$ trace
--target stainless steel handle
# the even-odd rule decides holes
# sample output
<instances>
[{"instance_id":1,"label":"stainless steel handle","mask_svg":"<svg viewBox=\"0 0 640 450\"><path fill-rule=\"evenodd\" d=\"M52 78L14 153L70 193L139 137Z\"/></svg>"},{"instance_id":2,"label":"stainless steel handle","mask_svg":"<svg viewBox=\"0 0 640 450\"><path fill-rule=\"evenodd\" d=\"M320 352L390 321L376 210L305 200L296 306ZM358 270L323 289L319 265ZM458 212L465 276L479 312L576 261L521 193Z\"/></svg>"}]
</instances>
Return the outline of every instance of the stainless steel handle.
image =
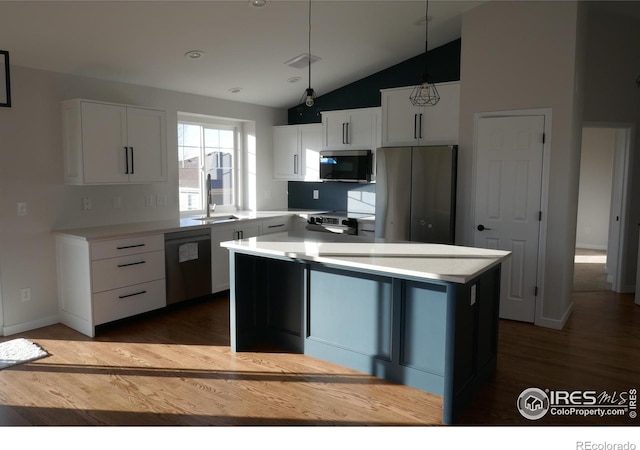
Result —
<instances>
[{"instance_id":1,"label":"stainless steel handle","mask_svg":"<svg viewBox=\"0 0 640 450\"><path fill-rule=\"evenodd\" d=\"M147 291L145 290L126 295L122 295L118 297L121 299L127 298L140 295L147 293Z\"/></svg>"},{"instance_id":2,"label":"stainless steel handle","mask_svg":"<svg viewBox=\"0 0 640 450\"><path fill-rule=\"evenodd\" d=\"M124 148L125 156L125 174L129 174L129 152L128 147L125 146Z\"/></svg>"},{"instance_id":3,"label":"stainless steel handle","mask_svg":"<svg viewBox=\"0 0 640 450\"><path fill-rule=\"evenodd\" d=\"M417 122L418 114L414 114L414 139L416 139L418 138L417 133Z\"/></svg>"},{"instance_id":4,"label":"stainless steel handle","mask_svg":"<svg viewBox=\"0 0 640 450\"><path fill-rule=\"evenodd\" d=\"M348 121L346 124L345 122L345 127L346 131L345 136L345 144L349 144L350 142L349 127L350 123Z\"/></svg>"},{"instance_id":5,"label":"stainless steel handle","mask_svg":"<svg viewBox=\"0 0 640 450\"><path fill-rule=\"evenodd\" d=\"M130 147L131 151L131 172L129 173L133 174L135 173L134 166L134 148L132 147Z\"/></svg>"},{"instance_id":6,"label":"stainless steel handle","mask_svg":"<svg viewBox=\"0 0 640 450\"><path fill-rule=\"evenodd\" d=\"M421 112L419 115L419 138L421 139L423 138L422 133L422 119L423 115Z\"/></svg>"},{"instance_id":7,"label":"stainless steel handle","mask_svg":"<svg viewBox=\"0 0 640 450\"><path fill-rule=\"evenodd\" d=\"M298 154L294 155L294 174L298 174Z\"/></svg>"},{"instance_id":8,"label":"stainless steel handle","mask_svg":"<svg viewBox=\"0 0 640 450\"><path fill-rule=\"evenodd\" d=\"M346 125L343 121L342 126L342 144L346 144L345 139L345 125Z\"/></svg>"},{"instance_id":9,"label":"stainless steel handle","mask_svg":"<svg viewBox=\"0 0 640 450\"><path fill-rule=\"evenodd\" d=\"M269 224L268 229L275 228L283 227L286 225L284 224L280 224L276 225L270 225Z\"/></svg>"},{"instance_id":10,"label":"stainless steel handle","mask_svg":"<svg viewBox=\"0 0 640 450\"><path fill-rule=\"evenodd\" d=\"M477 230L480 231L491 230L491 228L488 228L481 224L477 226Z\"/></svg>"},{"instance_id":11,"label":"stainless steel handle","mask_svg":"<svg viewBox=\"0 0 640 450\"><path fill-rule=\"evenodd\" d=\"M133 262L135 263L118 264L117 267L119 267L119 268L131 266L144 264L147 262L143 260L144 261Z\"/></svg>"}]
</instances>

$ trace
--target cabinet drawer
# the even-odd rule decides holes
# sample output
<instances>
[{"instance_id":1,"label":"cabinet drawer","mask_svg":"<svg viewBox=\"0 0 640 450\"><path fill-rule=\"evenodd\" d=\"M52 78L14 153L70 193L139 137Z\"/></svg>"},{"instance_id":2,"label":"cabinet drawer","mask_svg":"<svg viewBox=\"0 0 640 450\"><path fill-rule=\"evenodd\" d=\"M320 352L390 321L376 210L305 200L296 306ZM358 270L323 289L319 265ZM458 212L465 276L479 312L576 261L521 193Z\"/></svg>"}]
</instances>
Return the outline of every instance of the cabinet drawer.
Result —
<instances>
[{"instance_id":1,"label":"cabinet drawer","mask_svg":"<svg viewBox=\"0 0 640 450\"><path fill-rule=\"evenodd\" d=\"M94 325L98 325L138 314L161 308L166 306L165 281L164 279L135 285L124 288L106 291L93 295L93 303Z\"/></svg>"},{"instance_id":2,"label":"cabinet drawer","mask_svg":"<svg viewBox=\"0 0 640 450\"><path fill-rule=\"evenodd\" d=\"M91 262L92 284L92 292L99 292L117 288L165 278L165 271L164 250L114 258L109 258Z\"/></svg>"},{"instance_id":3,"label":"cabinet drawer","mask_svg":"<svg viewBox=\"0 0 640 450\"><path fill-rule=\"evenodd\" d=\"M91 259L94 260L123 256L146 252L150 252L164 249L164 234L157 234L155 235L147 235L121 239L95 242L91 244Z\"/></svg>"},{"instance_id":4,"label":"cabinet drawer","mask_svg":"<svg viewBox=\"0 0 640 450\"><path fill-rule=\"evenodd\" d=\"M276 217L264 219L262 225L262 234L268 234L275 233L284 232L289 230L290 218L289 216L283 216L281 217Z\"/></svg>"}]
</instances>

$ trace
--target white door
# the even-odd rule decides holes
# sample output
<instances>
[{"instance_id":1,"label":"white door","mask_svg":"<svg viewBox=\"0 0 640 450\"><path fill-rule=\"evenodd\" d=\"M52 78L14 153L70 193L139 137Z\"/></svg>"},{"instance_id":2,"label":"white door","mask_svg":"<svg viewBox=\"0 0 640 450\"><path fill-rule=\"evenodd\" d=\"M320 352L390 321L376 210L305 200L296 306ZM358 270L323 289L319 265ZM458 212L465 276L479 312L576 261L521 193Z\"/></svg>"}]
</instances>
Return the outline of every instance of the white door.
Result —
<instances>
[{"instance_id":1,"label":"white door","mask_svg":"<svg viewBox=\"0 0 640 450\"><path fill-rule=\"evenodd\" d=\"M529 322L534 322L540 229L543 150L544 116L483 117L478 120L477 139L476 193L475 214L475 246L512 251L511 257L502 266L500 318Z\"/></svg>"}]
</instances>

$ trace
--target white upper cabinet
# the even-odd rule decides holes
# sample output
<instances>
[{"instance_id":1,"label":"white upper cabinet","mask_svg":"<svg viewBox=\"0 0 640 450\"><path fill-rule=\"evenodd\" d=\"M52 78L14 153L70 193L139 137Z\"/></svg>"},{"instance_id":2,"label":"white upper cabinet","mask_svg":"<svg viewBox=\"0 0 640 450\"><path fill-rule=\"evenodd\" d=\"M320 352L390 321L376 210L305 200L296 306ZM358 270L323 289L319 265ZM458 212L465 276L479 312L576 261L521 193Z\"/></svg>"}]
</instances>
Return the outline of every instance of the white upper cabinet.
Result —
<instances>
[{"instance_id":1,"label":"white upper cabinet","mask_svg":"<svg viewBox=\"0 0 640 450\"><path fill-rule=\"evenodd\" d=\"M368 149L373 150L380 146L381 139L380 126L380 108L363 108L356 109L329 111L322 112L323 138L323 150L329 150L358 149Z\"/></svg>"},{"instance_id":2,"label":"white upper cabinet","mask_svg":"<svg viewBox=\"0 0 640 450\"><path fill-rule=\"evenodd\" d=\"M286 180L319 181L319 154L322 144L322 124L306 124L301 125L277 126L273 127L274 171L274 178Z\"/></svg>"},{"instance_id":3,"label":"white upper cabinet","mask_svg":"<svg viewBox=\"0 0 640 450\"><path fill-rule=\"evenodd\" d=\"M166 132L166 116L164 111L121 105L74 99L62 102L64 163L65 183L70 184L95 184L150 183L167 181Z\"/></svg>"},{"instance_id":4,"label":"white upper cabinet","mask_svg":"<svg viewBox=\"0 0 640 450\"><path fill-rule=\"evenodd\" d=\"M458 144L460 82L449 82L436 84L441 99L435 106L414 107L408 98L414 86L381 90L382 118L382 146L387 147L393 146Z\"/></svg>"}]
</instances>

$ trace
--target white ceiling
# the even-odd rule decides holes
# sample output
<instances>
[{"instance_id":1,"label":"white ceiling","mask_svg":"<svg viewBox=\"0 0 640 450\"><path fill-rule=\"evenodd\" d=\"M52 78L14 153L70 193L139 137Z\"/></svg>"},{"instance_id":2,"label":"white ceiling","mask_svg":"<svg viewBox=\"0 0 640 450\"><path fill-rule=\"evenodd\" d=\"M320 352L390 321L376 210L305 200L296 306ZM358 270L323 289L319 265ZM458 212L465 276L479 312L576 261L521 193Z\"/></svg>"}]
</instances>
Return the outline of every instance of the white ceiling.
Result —
<instances>
[{"instance_id":1,"label":"white ceiling","mask_svg":"<svg viewBox=\"0 0 640 450\"><path fill-rule=\"evenodd\" d=\"M308 83L308 68L299 69L288 67L285 62L308 51L308 2L304 0L270 0L261 8L251 7L248 0L208 1L94 1L21 1L0 1L0 49L9 50L11 65L27 67L149 86L275 107L288 108L297 105ZM311 84L319 96L420 54L424 51L426 1L420 0L313 0L311 4L311 54L322 59L312 65ZM429 5L429 48L437 47L460 37L461 13L484 2L454 0L438 1L430 0ZM183 55L189 50L201 50L205 54L200 60L190 60ZM240 87L240 93L232 94L228 89ZM296 84L287 80L293 77L302 77Z\"/></svg>"}]
</instances>

